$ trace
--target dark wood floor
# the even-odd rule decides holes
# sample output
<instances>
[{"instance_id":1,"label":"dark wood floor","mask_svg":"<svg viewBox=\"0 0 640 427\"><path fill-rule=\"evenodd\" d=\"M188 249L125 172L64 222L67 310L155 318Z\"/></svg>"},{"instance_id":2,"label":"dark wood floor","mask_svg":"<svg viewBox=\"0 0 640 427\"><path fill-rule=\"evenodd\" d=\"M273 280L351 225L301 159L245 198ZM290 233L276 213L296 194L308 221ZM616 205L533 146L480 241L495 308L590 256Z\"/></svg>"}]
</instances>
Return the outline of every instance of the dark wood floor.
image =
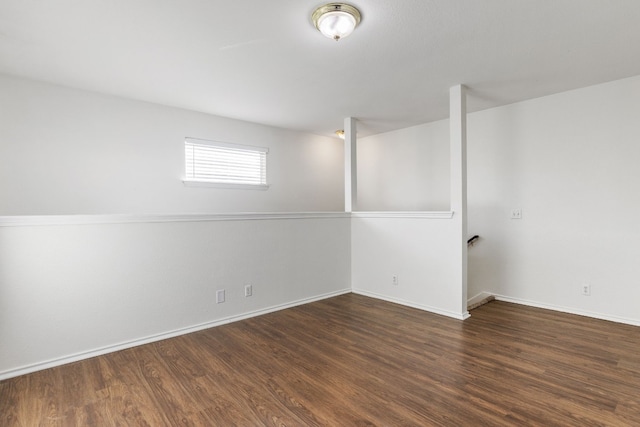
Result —
<instances>
[{"instance_id":1,"label":"dark wood floor","mask_svg":"<svg viewBox=\"0 0 640 427\"><path fill-rule=\"evenodd\" d=\"M314 426L318 425L337 426L640 426L640 328L494 301L473 311L471 318L463 322L364 297L351 294L11 379L0 382L0 426L167 426L190 425L213 426Z\"/></svg>"}]
</instances>

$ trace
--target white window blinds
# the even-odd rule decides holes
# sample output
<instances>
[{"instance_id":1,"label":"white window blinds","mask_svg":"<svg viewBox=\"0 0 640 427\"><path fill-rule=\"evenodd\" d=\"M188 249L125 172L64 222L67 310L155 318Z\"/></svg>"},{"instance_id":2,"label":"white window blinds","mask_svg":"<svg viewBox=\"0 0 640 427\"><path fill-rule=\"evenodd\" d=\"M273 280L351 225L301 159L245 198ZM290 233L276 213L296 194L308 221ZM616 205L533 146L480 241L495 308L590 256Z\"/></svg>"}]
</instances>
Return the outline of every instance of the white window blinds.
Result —
<instances>
[{"instance_id":1,"label":"white window blinds","mask_svg":"<svg viewBox=\"0 0 640 427\"><path fill-rule=\"evenodd\" d=\"M185 142L185 183L201 183L219 186L258 188L262 189L267 188L266 164L268 148L257 147L187 138Z\"/></svg>"}]
</instances>

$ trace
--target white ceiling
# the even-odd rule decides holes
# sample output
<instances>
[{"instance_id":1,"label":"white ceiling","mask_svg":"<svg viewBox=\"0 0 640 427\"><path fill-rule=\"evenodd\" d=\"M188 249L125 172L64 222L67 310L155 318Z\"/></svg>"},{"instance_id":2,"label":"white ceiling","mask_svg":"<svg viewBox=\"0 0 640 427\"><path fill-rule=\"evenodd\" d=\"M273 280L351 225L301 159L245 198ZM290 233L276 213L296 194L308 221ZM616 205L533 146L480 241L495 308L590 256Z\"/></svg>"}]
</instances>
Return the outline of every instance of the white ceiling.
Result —
<instances>
[{"instance_id":1,"label":"white ceiling","mask_svg":"<svg viewBox=\"0 0 640 427\"><path fill-rule=\"evenodd\" d=\"M19 76L260 123L326 135L341 127L345 116L358 118L360 137L448 117L448 87L461 83L469 86L469 111L474 111L640 74L640 0L350 0L363 14L361 25L351 36L338 42L323 37L313 26L309 16L323 1L295 0L0 0L0 73Z\"/></svg>"}]
</instances>

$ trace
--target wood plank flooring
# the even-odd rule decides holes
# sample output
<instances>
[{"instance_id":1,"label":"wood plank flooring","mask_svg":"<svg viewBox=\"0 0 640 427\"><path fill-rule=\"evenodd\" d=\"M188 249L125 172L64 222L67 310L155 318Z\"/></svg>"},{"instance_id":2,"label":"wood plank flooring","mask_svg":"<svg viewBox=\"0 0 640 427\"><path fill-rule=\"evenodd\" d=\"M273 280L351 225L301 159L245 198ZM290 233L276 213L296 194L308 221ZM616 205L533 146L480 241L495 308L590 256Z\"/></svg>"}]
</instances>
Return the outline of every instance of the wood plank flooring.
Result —
<instances>
[{"instance_id":1,"label":"wood plank flooring","mask_svg":"<svg viewBox=\"0 0 640 427\"><path fill-rule=\"evenodd\" d=\"M353 294L349 294L247 320L42 371L0 382L0 426L441 426L640 426L640 328L495 301L474 310L471 318L463 322Z\"/></svg>"}]
</instances>

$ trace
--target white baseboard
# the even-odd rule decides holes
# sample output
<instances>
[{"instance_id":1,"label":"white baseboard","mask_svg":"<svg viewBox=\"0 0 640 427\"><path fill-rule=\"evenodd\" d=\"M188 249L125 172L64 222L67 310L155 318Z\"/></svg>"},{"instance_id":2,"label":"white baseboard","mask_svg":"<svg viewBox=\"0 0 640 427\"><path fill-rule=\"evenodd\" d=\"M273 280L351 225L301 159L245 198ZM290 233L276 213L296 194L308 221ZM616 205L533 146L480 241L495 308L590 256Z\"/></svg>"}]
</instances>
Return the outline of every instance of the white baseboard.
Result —
<instances>
[{"instance_id":1,"label":"white baseboard","mask_svg":"<svg viewBox=\"0 0 640 427\"><path fill-rule=\"evenodd\" d=\"M439 309L438 308L414 303L413 302L384 295L358 289L352 289L352 293L370 297L394 303L418 309L432 313L449 317L459 320L467 319L470 316L468 310L461 314L445 310Z\"/></svg>"},{"instance_id":2,"label":"white baseboard","mask_svg":"<svg viewBox=\"0 0 640 427\"><path fill-rule=\"evenodd\" d=\"M7 379L101 355L182 335L285 309L349 293L353 293L378 299L414 308L459 320L463 320L470 317L468 310L461 314L392 297L358 289L345 289L298 300L288 303L282 304L205 323L121 343L50 360L0 372L0 381ZM469 305L492 295L497 299L495 300L550 310L583 316L635 326L640 326L640 320L608 315L548 304L484 292L481 292L468 300Z\"/></svg>"},{"instance_id":3,"label":"white baseboard","mask_svg":"<svg viewBox=\"0 0 640 427\"><path fill-rule=\"evenodd\" d=\"M640 326L640 320L626 318L598 313L550 304L542 303L534 301L511 297L503 295L499 295L484 291L476 295L468 300L468 307L488 297L492 296L497 300L522 305L577 315L603 320L635 326Z\"/></svg>"},{"instance_id":4,"label":"white baseboard","mask_svg":"<svg viewBox=\"0 0 640 427\"><path fill-rule=\"evenodd\" d=\"M571 308L527 300L494 294L496 300L528 306L550 310L583 316L603 320L635 326L640 326L640 320L635 319L631 319L615 316L592 312Z\"/></svg>"},{"instance_id":5,"label":"white baseboard","mask_svg":"<svg viewBox=\"0 0 640 427\"><path fill-rule=\"evenodd\" d=\"M0 381L3 380L70 363L150 343L230 323L309 303L349 293L352 293L350 288L298 300L289 303L272 306L267 308L232 316L201 324L174 330L150 336L125 342L54 359L0 372Z\"/></svg>"}]
</instances>

